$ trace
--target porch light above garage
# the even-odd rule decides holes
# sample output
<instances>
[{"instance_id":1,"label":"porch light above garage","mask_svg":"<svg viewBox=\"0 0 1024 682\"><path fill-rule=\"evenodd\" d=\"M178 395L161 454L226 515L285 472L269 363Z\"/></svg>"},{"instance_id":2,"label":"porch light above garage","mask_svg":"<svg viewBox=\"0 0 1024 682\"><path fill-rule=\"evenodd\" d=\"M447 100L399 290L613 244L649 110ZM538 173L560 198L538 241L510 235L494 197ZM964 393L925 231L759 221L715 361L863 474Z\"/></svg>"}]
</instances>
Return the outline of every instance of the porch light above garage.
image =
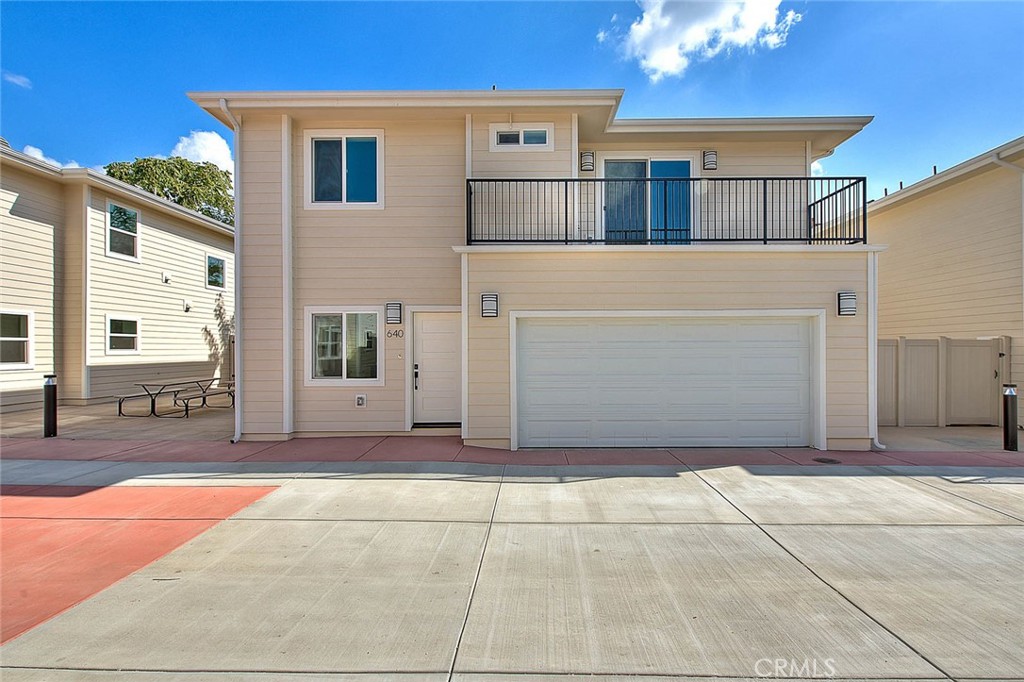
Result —
<instances>
[{"instance_id":1,"label":"porch light above garage","mask_svg":"<svg viewBox=\"0 0 1024 682\"><path fill-rule=\"evenodd\" d=\"M494 318L498 317L498 293L481 293L481 317L486 318Z\"/></svg>"},{"instance_id":2,"label":"porch light above garage","mask_svg":"<svg viewBox=\"0 0 1024 682\"><path fill-rule=\"evenodd\" d=\"M857 311L856 293L851 291L841 291L837 293L837 316L855 316Z\"/></svg>"}]
</instances>

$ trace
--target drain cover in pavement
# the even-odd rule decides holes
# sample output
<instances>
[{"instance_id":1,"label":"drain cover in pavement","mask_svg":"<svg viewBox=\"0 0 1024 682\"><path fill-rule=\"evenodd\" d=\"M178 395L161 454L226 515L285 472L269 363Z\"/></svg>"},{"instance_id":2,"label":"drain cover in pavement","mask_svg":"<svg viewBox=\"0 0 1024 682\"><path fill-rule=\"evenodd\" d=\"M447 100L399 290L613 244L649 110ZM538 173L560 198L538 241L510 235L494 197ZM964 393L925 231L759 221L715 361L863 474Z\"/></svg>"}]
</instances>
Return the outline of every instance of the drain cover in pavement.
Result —
<instances>
[{"instance_id":1,"label":"drain cover in pavement","mask_svg":"<svg viewBox=\"0 0 1024 682\"><path fill-rule=\"evenodd\" d=\"M836 459L825 457L814 457L813 461L824 464L841 464L841 461Z\"/></svg>"}]
</instances>

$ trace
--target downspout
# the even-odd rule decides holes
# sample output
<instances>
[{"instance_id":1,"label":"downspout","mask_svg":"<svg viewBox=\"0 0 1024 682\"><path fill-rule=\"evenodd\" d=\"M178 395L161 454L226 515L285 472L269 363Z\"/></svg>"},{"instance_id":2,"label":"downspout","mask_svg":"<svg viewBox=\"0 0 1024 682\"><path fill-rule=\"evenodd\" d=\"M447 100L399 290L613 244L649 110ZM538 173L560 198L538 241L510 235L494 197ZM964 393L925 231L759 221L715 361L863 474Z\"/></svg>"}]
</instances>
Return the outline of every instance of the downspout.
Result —
<instances>
[{"instance_id":1,"label":"downspout","mask_svg":"<svg viewBox=\"0 0 1024 682\"><path fill-rule=\"evenodd\" d=\"M887 449L878 439L877 355L878 333L878 284L877 271L879 254L871 251L868 255L868 332L869 342L868 346L869 388L869 433L872 443L872 447L877 450Z\"/></svg>"},{"instance_id":2,"label":"downspout","mask_svg":"<svg viewBox=\"0 0 1024 682\"><path fill-rule=\"evenodd\" d=\"M1021 232L1022 252L1021 256L1022 260L1022 291L1024 291L1024 167L1005 161L996 154L990 158L994 163L1002 167L1016 171L1021 174L1021 211L1022 217ZM1004 380L1005 384L1016 379L1012 375L1012 368L1011 371L1011 376ZM1022 315L1024 315L1024 301L1022 301Z\"/></svg>"},{"instance_id":3,"label":"downspout","mask_svg":"<svg viewBox=\"0 0 1024 682\"><path fill-rule=\"evenodd\" d=\"M239 177L241 150L241 125L229 109L225 98L220 98L219 106L225 117L230 121L234 134L234 169L233 178L235 223L234 228L234 280L235 336L233 366L235 377L235 429L231 443L238 443L241 439L243 423L242 418L243 393L242 312L241 283L242 261L241 257L242 193Z\"/></svg>"}]
</instances>

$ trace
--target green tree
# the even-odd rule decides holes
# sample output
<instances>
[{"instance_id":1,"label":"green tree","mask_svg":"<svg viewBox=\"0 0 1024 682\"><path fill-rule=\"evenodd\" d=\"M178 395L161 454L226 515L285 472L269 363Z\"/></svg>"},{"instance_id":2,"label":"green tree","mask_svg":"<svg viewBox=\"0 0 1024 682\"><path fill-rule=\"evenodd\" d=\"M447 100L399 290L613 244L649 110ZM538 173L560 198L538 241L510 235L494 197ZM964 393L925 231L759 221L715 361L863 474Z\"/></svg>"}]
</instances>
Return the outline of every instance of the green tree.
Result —
<instances>
[{"instance_id":1,"label":"green tree","mask_svg":"<svg viewBox=\"0 0 1024 682\"><path fill-rule=\"evenodd\" d=\"M230 173L219 169L215 164L209 162L197 163L181 157L161 158L137 158L133 161L113 162L103 167L108 176L135 186L178 204L230 225L234 225L234 202L231 194L232 182Z\"/></svg>"}]
</instances>

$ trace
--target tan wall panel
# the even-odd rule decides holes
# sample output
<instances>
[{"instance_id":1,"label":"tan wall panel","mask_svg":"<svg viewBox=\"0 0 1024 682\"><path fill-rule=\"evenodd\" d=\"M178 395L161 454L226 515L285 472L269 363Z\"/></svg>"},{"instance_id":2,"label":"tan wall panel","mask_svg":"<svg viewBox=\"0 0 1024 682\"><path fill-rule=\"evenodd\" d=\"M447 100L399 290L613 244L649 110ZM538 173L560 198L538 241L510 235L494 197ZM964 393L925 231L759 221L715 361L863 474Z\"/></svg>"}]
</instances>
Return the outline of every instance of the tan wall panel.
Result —
<instances>
[{"instance_id":1,"label":"tan wall panel","mask_svg":"<svg viewBox=\"0 0 1024 682\"><path fill-rule=\"evenodd\" d=\"M469 439L510 439L508 312L516 310L553 310L826 309L827 438L868 438L867 397L867 315L839 319L834 314L835 291L855 290L863 302L867 297L866 255L862 253L678 253L569 252L525 254L470 254L469 259ZM479 294L484 291L499 291L501 314L497 319L481 319ZM789 275L799 273L802 282L792 283Z\"/></svg>"}]
</instances>

